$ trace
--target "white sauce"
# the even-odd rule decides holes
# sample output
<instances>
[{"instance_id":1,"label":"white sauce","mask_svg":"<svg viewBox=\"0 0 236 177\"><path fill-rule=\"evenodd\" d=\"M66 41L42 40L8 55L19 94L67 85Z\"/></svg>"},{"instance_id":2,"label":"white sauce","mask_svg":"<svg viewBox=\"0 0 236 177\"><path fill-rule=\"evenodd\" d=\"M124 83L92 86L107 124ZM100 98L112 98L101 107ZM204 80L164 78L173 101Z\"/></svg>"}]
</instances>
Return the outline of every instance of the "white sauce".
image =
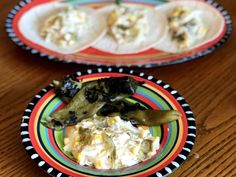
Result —
<instances>
[{"instance_id":1,"label":"white sauce","mask_svg":"<svg viewBox=\"0 0 236 177\"><path fill-rule=\"evenodd\" d=\"M150 158L154 155L159 147L159 137L154 137L151 135L148 127L140 127L136 128L128 121L123 121L119 116L113 117L102 117L94 116L94 118L86 119L80 122L72 129L68 135L64 140L65 143L64 150L72 153L75 158L80 165L85 165L99 169L116 169L131 166Z\"/></svg>"},{"instance_id":2,"label":"white sauce","mask_svg":"<svg viewBox=\"0 0 236 177\"><path fill-rule=\"evenodd\" d=\"M145 11L148 9L132 9L128 7L119 7L112 11L108 18L108 26L109 30L108 31L111 36L120 44L134 42L138 43L144 40L145 39L145 35L147 34L149 30L148 21L145 16Z\"/></svg>"},{"instance_id":3,"label":"white sauce","mask_svg":"<svg viewBox=\"0 0 236 177\"><path fill-rule=\"evenodd\" d=\"M207 30L204 26L200 17L201 13L200 11L191 11L187 8L183 7L176 7L169 16L169 24L170 32L174 41L177 42L178 47L182 49L190 47L200 39L202 39L206 34Z\"/></svg>"},{"instance_id":4,"label":"white sauce","mask_svg":"<svg viewBox=\"0 0 236 177\"><path fill-rule=\"evenodd\" d=\"M45 40L45 41L54 43L59 46L64 48L68 46L70 46L76 43L81 37L83 33L86 28L86 20L87 16L84 12L80 12L76 7L67 6L69 7L62 8L59 13L56 14L50 17L46 21L42 29L40 34Z\"/></svg>"}]
</instances>

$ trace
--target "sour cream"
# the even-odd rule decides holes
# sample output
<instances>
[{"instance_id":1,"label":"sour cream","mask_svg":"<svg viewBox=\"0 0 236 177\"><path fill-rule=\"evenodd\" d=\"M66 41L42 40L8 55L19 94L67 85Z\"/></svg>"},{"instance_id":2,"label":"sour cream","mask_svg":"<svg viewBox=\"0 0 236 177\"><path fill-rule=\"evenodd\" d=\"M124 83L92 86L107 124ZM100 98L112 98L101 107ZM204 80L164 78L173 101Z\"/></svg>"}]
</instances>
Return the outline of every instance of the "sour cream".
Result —
<instances>
[{"instance_id":1,"label":"sour cream","mask_svg":"<svg viewBox=\"0 0 236 177\"><path fill-rule=\"evenodd\" d=\"M107 24L108 22L108 33L120 44L134 42L140 43L144 38L145 40L145 35L148 33L149 29L148 23L146 18L145 17L145 10L148 10L146 9L132 9L128 7L119 7L114 10L111 13L108 17Z\"/></svg>"},{"instance_id":2,"label":"sour cream","mask_svg":"<svg viewBox=\"0 0 236 177\"><path fill-rule=\"evenodd\" d=\"M99 169L117 169L131 166L150 158L155 155L156 151L159 147L159 137L152 136L150 132L148 127L135 127L128 121L122 120L119 116L113 117L101 117L95 116L92 118L83 120L77 124L74 128L72 128L67 136L64 140L65 145L64 150L71 153L80 165L84 165L92 167Z\"/></svg>"},{"instance_id":3,"label":"sour cream","mask_svg":"<svg viewBox=\"0 0 236 177\"><path fill-rule=\"evenodd\" d=\"M50 42L54 43L59 46L64 48L68 46L71 46L77 42L81 37L83 33L86 28L86 21L87 15L83 12L81 12L75 7L68 6L63 8L56 14L50 17L46 21L42 29L40 34L44 39L46 42Z\"/></svg>"},{"instance_id":4,"label":"sour cream","mask_svg":"<svg viewBox=\"0 0 236 177\"><path fill-rule=\"evenodd\" d=\"M202 39L206 34L208 29L204 26L200 17L202 12L198 11L192 11L186 7L183 7L179 6L181 7L176 7L170 14L168 17L170 33L171 33L172 40L176 42L178 47L182 49L190 47L200 39Z\"/></svg>"}]
</instances>

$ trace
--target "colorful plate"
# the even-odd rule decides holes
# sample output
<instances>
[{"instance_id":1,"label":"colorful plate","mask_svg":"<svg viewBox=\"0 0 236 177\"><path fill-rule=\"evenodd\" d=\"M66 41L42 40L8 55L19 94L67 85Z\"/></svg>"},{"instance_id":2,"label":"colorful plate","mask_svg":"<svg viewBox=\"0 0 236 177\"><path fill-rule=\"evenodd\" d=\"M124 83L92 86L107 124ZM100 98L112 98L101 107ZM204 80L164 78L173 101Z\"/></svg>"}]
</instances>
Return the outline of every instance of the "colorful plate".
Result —
<instances>
[{"instance_id":1,"label":"colorful plate","mask_svg":"<svg viewBox=\"0 0 236 177\"><path fill-rule=\"evenodd\" d=\"M22 0L12 9L8 15L6 22L6 30L9 36L15 43L34 54L40 54L40 56L45 56L49 59L57 60L65 62L70 62L77 63L98 65L119 66L140 66L148 67L166 65L180 63L194 59L213 52L217 48L226 42L232 32L232 22L230 17L225 9L216 2L212 0L207 0L206 2L215 8L221 13L225 20L225 27L223 31L217 38L210 42L197 48L190 51L179 54L173 54L153 49L148 50L137 54L121 55L116 55L103 52L91 47L79 52L72 54L64 55L50 50L36 44L28 40L21 34L19 30L18 25L19 20L24 13L31 8L40 4L50 2L53 0ZM112 3L114 1L100 0L64 0L63 2L70 4L77 5L84 5L96 8ZM159 5L168 2L164 0L127 0L124 2L136 3L148 5L153 6Z\"/></svg>"},{"instance_id":2,"label":"colorful plate","mask_svg":"<svg viewBox=\"0 0 236 177\"><path fill-rule=\"evenodd\" d=\"M21 134L23 145L30 156L38 165L41 168L51 175L59 177L60 176L113 176L137 176L141 177L154 175L160 177L171 173L185 161L194 144L196 133L195 119L191 110L183 97L179 95L177 91L171 88L170 85L166 84L150 75L146 75L143 73L138 73L132 70L121 68L109 68L88 69L87 71L79 71L72 76L76 77L79 80L83 79L83 82L94 80L105 77L115 77L127 75L131 76L136 80L144 82L144 85L138 87L137 91L130 99L130 101L139 102L150 108L157 109L161 109L165 110L170 109L179 110L183 115L180 120L159 126L151 127L150 132L155 136L160 136L160 148L152 158L139 164L126 168L118 170L98 170L78 165L62 152L64 131L55 131L46 128L39 122L55 110L63 107L63 104L59 98L54 93L52 85L50 85L39 92L28 105L23 116L21 126Z\"/></svg>"}]
</instances>

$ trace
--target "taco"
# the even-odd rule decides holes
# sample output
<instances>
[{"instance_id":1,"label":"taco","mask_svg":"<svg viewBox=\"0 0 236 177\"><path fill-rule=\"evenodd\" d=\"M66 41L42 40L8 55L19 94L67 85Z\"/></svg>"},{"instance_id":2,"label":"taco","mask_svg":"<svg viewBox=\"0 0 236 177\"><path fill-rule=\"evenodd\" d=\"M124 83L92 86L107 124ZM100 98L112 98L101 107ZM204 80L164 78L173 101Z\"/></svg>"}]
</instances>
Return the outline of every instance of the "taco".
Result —
<instances>
[{"instance_id":1,"label":"taco","mask_svg":"<svg viewBox=\"0 0 236 177\"><path fill-rule=\"evenodd\" d=\"M162 50L168 52L175 53L179 53L190 50L196 48L213 40L217 38L221 34L224 29L224 19L222 15L214 8L204 2L198 1L173 1L157 7L156 10L160 13L164 14L166 19L168 22L168 33L160 43L155 46L156 49Z\"/></svg>"},{"instance_id":2,"label":"taco","mask_svg":"<svg viewBox=\"0 0 236 177\"><path fill-rule=\"evenodd\" d=\"M104 35L106 31L106 22L102 15L97 14L95 10L87 7L69 6L63 3L57 2L50 2L40 5L36 6L31 9L24 14L19 21L19 29L23 36L28 40L40 46L59 53L66 54L74 53L78 51L82 50L90 46L98 39Z\"/></svg>"},{"instance_id":3,"label":"taco","mask_svg":"<svg viewBox=\"0 0 236 177\"><path fill-rule=\"evenodd\" d=\"M156 12L154 8L142 5L128 4L123 4L119 6L113 5L108 6L98 9L98 13L105 17L107 20L107 33L96 43L92 46L100 50L115 54L128 54L141 52L146 50L154 46L159 43L166 32L166 26L167 22L163 16L157 10Z\"/></svg>"}]
</instances>

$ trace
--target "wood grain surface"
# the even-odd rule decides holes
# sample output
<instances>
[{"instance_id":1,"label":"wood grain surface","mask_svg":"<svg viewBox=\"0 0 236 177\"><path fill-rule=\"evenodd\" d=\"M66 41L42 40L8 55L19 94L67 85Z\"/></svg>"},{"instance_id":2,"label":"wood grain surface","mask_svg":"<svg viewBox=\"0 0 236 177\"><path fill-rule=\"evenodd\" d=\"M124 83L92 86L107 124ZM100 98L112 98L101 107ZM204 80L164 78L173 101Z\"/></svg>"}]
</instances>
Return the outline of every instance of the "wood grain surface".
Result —
<instances>
[{"instance_id":1,"label":"wood grain surface","mask_svg":"<svg viewBox=\"0 0 236 177\"><path fill-rule=\"evenodd\" d=\"M214 53L193 61L177 65L147 69L136 69L155 76L168 83L182 94L190 105L196 117L197 131L197 137L195 145L192 152L185 163L170 176L173 177L177 176L186 177L225 176L229 177L236 176L236 33L234 32L229 41L216 51ZM0 177L17 176L24 176L28 177L41 176L48 176L29 157L26 153L21 142L20 129L21 116L27 104L37 92L47 85L54 79L58 79L68 73L74 73L77 69L88 68L84 65L62 64L64 63L50 61L45 58L33 55L17 46L8 38L4 28L5 19L8 12L18 1L14 0L0 0L0 7L1 12L0 19L1 24L0 33ZM236 1L232 0L218 0L230 13L235 23L236 21Z\"/></svg>"}]
</instances>

